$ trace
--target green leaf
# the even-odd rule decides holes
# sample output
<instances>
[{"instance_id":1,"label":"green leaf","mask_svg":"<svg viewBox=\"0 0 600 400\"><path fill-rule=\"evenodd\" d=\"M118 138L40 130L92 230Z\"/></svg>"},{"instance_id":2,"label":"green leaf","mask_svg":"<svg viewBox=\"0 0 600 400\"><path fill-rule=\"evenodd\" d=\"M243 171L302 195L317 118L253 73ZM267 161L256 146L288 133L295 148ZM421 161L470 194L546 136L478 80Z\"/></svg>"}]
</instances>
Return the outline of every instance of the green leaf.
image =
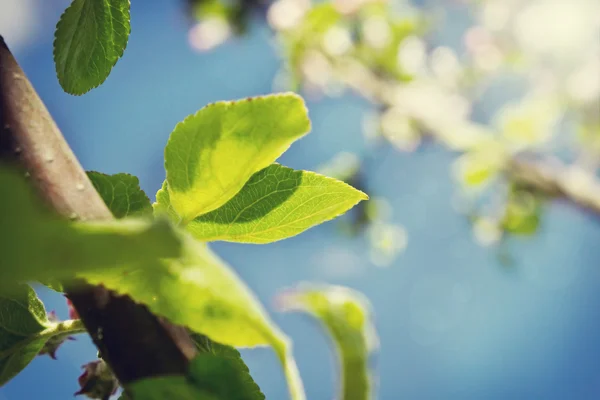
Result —
<instances>
[{"instance_id":1,"label":"green leaf","mask_svg":"<svg viewBox=\"0 0 600 400\"><path fill-rule=\"evenodd\" d=\"M183 256L176 260L165 260L159 263L148 264L143 268L131 268L119 273L108 271L81 274L92 284L101 284L121 294L128 295L136 301L146 305L154 313L165 317L175 324L186 326L194 332L201 332L213 340L230 346L241 347L272 346L284 366L293 400L304 399L303 387L290 348L289 340L273 323L260 303L241 280L235 274L227 264L210 251L206 244L201 243L186 234Z\"/></svg>"},{"instance_id":2,"label":"green leaf","mask_svg":"<svg viewBox=\"0 0 600 400\"><path fill-rule=\"evenodd\" d=\"M362 200L368 199L367 195L340 181L311 172L294 170L277 164L273 164L253 175L243 188L228 202L216 210L198 217L191 221L186 228L193 236L202 241L212 241L219 240L248 243L268 243L294 236L316 225L334 218L342 214ZM164 210L172 210L166 190L160 189L164 192L157 194L158 208Z\"/></svg>"},{"instance_id":3,"label":"green leaf","mask_svg":"<svg viewBox=\"0 0 600 400\"><path fill-rule=\"evenodd\" d=\"M75 95L83 94L103 83L118 60L122 56L127 44L130 31L130 0L74 0L62 15L56 27L54 46L54 59L58 79L65 92Z\"/></svg>"},{"instance_id":4,"label":"green leaf","mask_svg":"<svg viewBox=\"0 0 600 400\"><path fill-rule=\"evenodd\" d=\"M167 377L159 377L140 380L128 385L127 389L131 394L132 400L163 400L167 399L180 400L223 400L203 391L194 384L189 378L182 376L169 376ZM123 394L121 398L126 399L131 398Z\"/></svg>"},{"instance_id":5,"label":"green leaf","mask_svg":"<svg viewBox=\"0 0 600 400\"><path fill-rule=\"evenodd\" d=\"M71 278L78 271L112 268L122 265L152 262L165 257L178 257L181 249L181 239L166 220L151 221L134 219L115 221L83 222L71 222L60 218L43 207L23 177L7 170L0 169L0 187L7 188L0 197L0 209L5 211L0 219L0 232L6 234L0 244L0 291L10 289L14 282L59 280Z\"/></svg>"},{"instance_id":6,"label":"green leaf","mask_svg":"<svg viewBox=\"0 0 600 400\"><path fill-rule=\"evenodd\" d=\"M162 186L158 191L156 195L156 202L152 204L153 210L155 215L164 215L172 221L178 224L181 220L181 218L174 209L171 204L167 181L165 180Z\"/></svg>"},{"instance_id":7,"label":"green leaf","mask_svg":"<svg viewBox=\"0 0 600 400\"><path fill-rule=\"evenodd\" d=\"M281 294L278 299L278 304L283 311L300 311L305 312L319 319L332 337L338 354L341 371L341 380L340 399L347 400L366 400L371 398L373 390L368 363L369 354L378 347L378 338L371 320L369 303L363 295L353 290L344 287L334 286L302 286L296 289L289 290Z\"/></svg>"},{"instance_id":8,"label":"green leaf","mask_svg":"<svg viewBox=\"0 0 600 400\"><path fill-rule=\"evenodd\" d=\"M201 352L225 359L230 364L227 370L228 374L219 379L214 383L235 381L240 389L237 397L225 397L232 400L235 398L253 400L262 400L266 398L258 386L251 377L249 369L244 362L239 352L235 348L212 341L207 336L199 334L192 333L191 337L194 341ZM207 373L202 373L198 375L204 380L211 375ZM207 362L203 362L200 366L206 366Z\"/></svg>"},{"instance_id":9,"label":"green leaf","mask_svg":"<svg viewBox=\"0 0 600 400\"><path fill-rule=\"evenodd\" d=\"M165 150L165 164L170 200L173 207L186 223L197 216L219 208L239 192L253 174L273 163L296 140L308 133L310 126L306 108L302 97L289 93L251 98L239 101L214 103L207 106L177 125L171 135Z\"/></svg>"},{"instance_id":10,"label":"green leaf","mask_svg":"<svg viewBox=\"0 0 600 400\"><path fill-rule=\"evenodd\" d=\"M43 304L38 298L32 288L27 285L14 285L9 295L0 293L0 388L27 366L42 349L48 340L57 335L82 332L83 328L79 321L69 321L57 324L49 321Z\"/></svg>"},{"instance_id":11,"label":"green leaf","mask_svg":"<svg viewBox=\"0 0 600 400\"><path fill-rule=\"evenodd\" d=\"M150 215L152 212L152 206L149 199L140 187L138 178L132 175L121 173L113 175L109 175L93 171L89 171L87 174L95 188L102 198L114 216L119 219L128 216L137 216Z\"/></svg>"},{"instance_id":12,"label":"green leaf","mask_svg":"<svg viewBox=\"0 0 600 400\"><path fill-rule=\"evenodd\" d=\"M62 282L61 282L57 279L51 278L49 278L40 283L43 285L57 292L62 293L64 292L64 288Z\"/></svg>"},{"instance_id":13,"label":"green leaf","mask_svg":"<svg viewBox=\"0 0 600 400\"><path fill-rule=\"evenodd\" d=\"M152 378L139 381L128 386L128 390L132 392L134 400L173 399L186 400L261 400L265 398L258 389L247 373L239 368L238 358L231 357L227 346L221 346L217 349L224 349L226 353L212 352L200 353L191 361L187 377Z\"/></svg>"}]
</instances>

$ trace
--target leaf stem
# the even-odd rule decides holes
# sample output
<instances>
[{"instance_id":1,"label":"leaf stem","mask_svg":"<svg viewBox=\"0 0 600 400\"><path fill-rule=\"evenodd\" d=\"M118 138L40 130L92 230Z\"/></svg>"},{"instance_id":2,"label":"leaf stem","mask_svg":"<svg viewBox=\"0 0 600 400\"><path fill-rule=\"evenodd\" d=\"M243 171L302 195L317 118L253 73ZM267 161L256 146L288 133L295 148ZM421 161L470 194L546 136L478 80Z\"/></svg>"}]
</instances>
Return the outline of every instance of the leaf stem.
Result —
<instances>
[{"instance_id":1,"label":"leaf stem","mask_svg":"<svg viewBox=\"0 0 600 400\"><path fill-rule=\"evenodd\" d=\"M0 352L0 359L5 358L21 350L31 343L40 340L45 339L46 341L56 336L70 335L75 334L85 333L86 331L82 321L78 319L74 320L68 320L57 323L53 323L47 328L35 334L28 337L6 350Z\"/></svg>"}]
</instances>

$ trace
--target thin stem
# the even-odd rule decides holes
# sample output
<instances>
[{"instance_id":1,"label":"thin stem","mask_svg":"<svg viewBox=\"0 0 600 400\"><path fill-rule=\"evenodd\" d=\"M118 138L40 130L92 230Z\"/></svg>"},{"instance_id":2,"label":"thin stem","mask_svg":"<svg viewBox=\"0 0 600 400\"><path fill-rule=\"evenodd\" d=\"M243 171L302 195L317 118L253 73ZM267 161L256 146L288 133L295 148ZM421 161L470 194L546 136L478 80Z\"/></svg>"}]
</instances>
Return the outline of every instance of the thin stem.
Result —
<instances>
[{"instance_id":1,"label":"thin stem","mask_svg":"<svg viewBox=\"0 0 600 400\"><path fill-rule=\"evenodd\" d=\"M53 324L47 328L35 334L28 337L6 350L0 352L0 359L5 358L19 351L34 342L41 340L47 341L53 337L58 336L77 334L84 333L86 332L85 326L81 320L77 319L78 320L68 320Z\"/></svg>"}]
</instances>

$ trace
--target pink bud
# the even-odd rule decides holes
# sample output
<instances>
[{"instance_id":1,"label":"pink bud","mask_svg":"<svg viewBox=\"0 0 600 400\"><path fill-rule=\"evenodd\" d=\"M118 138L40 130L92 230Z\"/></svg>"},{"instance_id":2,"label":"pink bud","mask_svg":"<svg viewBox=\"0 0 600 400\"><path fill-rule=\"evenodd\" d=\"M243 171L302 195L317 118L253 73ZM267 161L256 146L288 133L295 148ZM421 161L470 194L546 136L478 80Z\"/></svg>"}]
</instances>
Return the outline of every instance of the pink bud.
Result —
<instances>
[{"instance_id":1,"label":"pink bud","mask_svg":"<svg viewBox=\"0 0 600 400\"><path fill-rule=\"evenodd\" d=\"M72 319L80 319L80 318L71 301L71 300L67 298L67 303L69 314L69 318Z\"/></svg>"},{"instance_id":2,"label":"pink bud","mask_svg":"<svg viewBox=\"0 0 600 400\"><path fill-rule=\"evenodd\" d=\"M78 379L81 389L74 394L75 396L84 395L89 398L94 399L108 400L111 395L115 394L119 386L119 384L116 378L104 360L98 359L82 366L84 371Z\"/></svg>"}]
</instances>

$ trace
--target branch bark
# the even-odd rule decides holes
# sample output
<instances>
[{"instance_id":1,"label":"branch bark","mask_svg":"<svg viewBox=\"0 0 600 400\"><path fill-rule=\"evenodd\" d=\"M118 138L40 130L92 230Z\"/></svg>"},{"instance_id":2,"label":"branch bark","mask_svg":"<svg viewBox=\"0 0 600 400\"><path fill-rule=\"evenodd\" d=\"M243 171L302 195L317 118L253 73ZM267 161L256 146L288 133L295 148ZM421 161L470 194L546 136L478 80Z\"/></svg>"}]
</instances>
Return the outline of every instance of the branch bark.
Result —
<instances>
[{"instance_id":1,"label":"branch bark","mask_svg":"<svg viewBox=\"0 0 600 400\"><path fill-rule=\"evenodd\" d=\"M42 198L62 216L83 220L98 220L114 218L96 191L41 100L0 35L0 162L14 164L26 170ZM129 297L117 295L102 287L91 286L83 283L67 293L85 326L106 362L110 365L120 382L125 384L144 378L159 376L185 374L189 361L196 353L196 348L185 328L174 325L154 315L144 306L134 303Z\"/></svg>"}]
</instances>

